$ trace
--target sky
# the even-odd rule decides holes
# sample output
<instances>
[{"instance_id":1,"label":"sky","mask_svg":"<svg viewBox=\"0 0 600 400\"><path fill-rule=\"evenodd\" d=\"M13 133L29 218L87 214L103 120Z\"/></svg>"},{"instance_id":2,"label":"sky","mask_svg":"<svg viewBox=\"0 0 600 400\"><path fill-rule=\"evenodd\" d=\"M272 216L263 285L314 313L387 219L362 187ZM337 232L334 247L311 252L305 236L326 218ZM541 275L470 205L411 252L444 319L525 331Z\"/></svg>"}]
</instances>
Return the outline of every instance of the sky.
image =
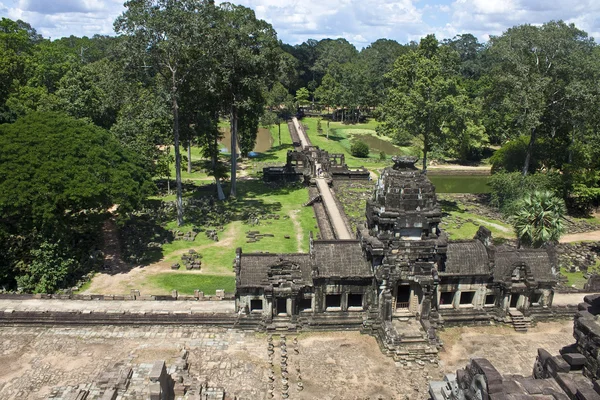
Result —
<instances>
[{"instance_id":1,"label":"sky","mask_svg":"<svg viewBox=\"0 0 600 400\"><path fill-rule=\"evenodd\" d=\"M401 43L417 40L430 33L435 33L438 39L451 38L458 34L471 33L484 42L492 35L499 35L512 26L527 23L537 25L553 20L561 19L582 29L598 41L600 37L600 0L336 0L238 0L232 2L252 8L258 17L272 24L283 43L298 44L310 38L316 39L344 37L360 49L380 38L394 39ZM113 35L113 20L124 11L123 0L0 0L0 17L22 20L29 23L46 38L56 39L65 36L92 36L96 34Z\"/></svg>"}]
</instances>

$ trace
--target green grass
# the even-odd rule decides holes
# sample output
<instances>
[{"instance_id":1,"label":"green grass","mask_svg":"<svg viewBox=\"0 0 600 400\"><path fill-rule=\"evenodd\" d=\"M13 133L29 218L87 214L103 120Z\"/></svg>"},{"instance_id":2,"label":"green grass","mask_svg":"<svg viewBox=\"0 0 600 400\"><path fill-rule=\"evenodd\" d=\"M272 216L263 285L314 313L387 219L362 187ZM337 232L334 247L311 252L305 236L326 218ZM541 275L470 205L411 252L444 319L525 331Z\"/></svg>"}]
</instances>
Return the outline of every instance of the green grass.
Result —
<instances>
[{"instance_id":1,"label":"green grass","mask_svg":"<svg viewBox=\"0 0 600 400\"><path fill-rule=\"evenodd\" d=\"M214 295L217 289L222 289L229 293L235 292L235 277L223 276L207 275L183 273L165 273L151 276L148 278L150 282L166 291L176 290L180 293L190 295L194 294L194 290L199 290L208 295Z\"/></svg>"},{"instance_id":2,"label":"green grass","mask_svg":"<svg viewBox=\"0 0 600 400\"><path fill-rule=\"evenodd\" d=\"M570 272L564 267L560 267L560 273L567 278L567 286L571 287L573 286L577 288L582 289L587 281L584 277L584 272L580 271L576 272Z\"/></svg>"},{"instance_id":3,"label":"green grass","mask_svg":"<svg viewBox=\"0 0 600 400\"><path fill-rule=\"evenodd\" d=\"M317 126L318 117L302 118L301 123L308 127L307 133L313 145L318 147L331 153L343 153L346 157L346 163L351 167L365 166L370 169L378 168L382 168L389 165L389 161L379 159L379 152L371 152L368 158L358 158L351 155L350 150L352 143L352 136L355 134L370 134L386 141L391 141L391 139L377 136L375 129L377 124L374 120L364 123L349 125L345 125L339 122L331 122L329 129L329 140L326 135L327 127L327 121L321 121L323 133L318 135ZM407 147L396 147L399 154L404 155L414 153L415 149Z\"/></svg>"},{"instance_id":4,"label":"green grass","mask_svg":"<svg viewBox=\"0 0 600 400\"><path fill-rule=\"evenodd\" d=\"M507 223L481 215L473 213L467 211L463 205L455 201L443 198L439 200L444 214L440 227L449 234L449 238L454 240L471 239L473 238L480 226L484 226L490 230L494 238L503 239L515 239L513 228Z\"/></svg>"},{"instance_id":5,"label":"green grass","mask_svg":"<svg viewBox=\"0 0 600 400\"><path fill-rule=\"evenodd\" d=\"M272 214L278 214L280 219L261 219L259 225L251 225L242 220L234 220L224 225L223 230L218 232L219 242L215 242L208 238L204 232L200 232L193 242L185 241L175 241L162 246L163 256L166 262L171 263L180 262L182 253L189 249L194 249L203 256L202 261L202 270L210 274L223 275L232 275L232 263L235 256L235 248L240 247L247 253L258 251L267 251L273 253L294 253L299 250L308 251L309 231L313 232L315 236L318 230L312 207L301 207L308 199L308 190L302 186L290 186L282 188L272 188L259 181L238 181L238 200L228 201L224 203L228 209L236 213L240 213L245 210L254 209L261 215ZM262 234L273 234L275 237L265 237L255 243L247 243L246 231L258 231ZM178 227L175 221L169 221L166 227L170 229L177 229L184 232L190 231L194 225L188 224ZM300 227L302 239L298 238L296 227L291 217L293 213ZM204 226L205 230L214 228L209 226ZM286 235L291 238L285 240ZM223 190L228 191L227 187Z\"/></svg>"}]
</instances>

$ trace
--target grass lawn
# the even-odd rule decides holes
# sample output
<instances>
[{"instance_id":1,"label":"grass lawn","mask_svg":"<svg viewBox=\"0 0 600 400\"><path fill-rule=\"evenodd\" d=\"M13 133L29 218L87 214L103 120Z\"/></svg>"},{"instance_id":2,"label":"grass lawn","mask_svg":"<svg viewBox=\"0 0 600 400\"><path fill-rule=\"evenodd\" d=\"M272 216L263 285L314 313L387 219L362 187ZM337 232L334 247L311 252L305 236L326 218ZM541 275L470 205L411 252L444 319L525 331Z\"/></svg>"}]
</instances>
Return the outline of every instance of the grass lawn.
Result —
<instances>
[{"instance_id":1,"label":"grass lawn","mask_svg":"<svg viewBox=\"0 0 600 400\"><path fill-rule=\"evenodd\" d=\"M469 212L459 203L447 200L442 200L441 203L443 214L442 222L439 227L443 229L448 233L450 239L457 240L468 239L472 239L481 225L489 229L495 239L515 239L515 235L512 227L504 222L481 215Z\"/></svg>"},{"instance_id":2,"label":"grass lawn","mask_svg":"<svg viewBox=\"0 0 600 400\"><path fill-rule=\"evenodd\" d=\"M569 272L565 267L561 267L560 270L561 275L565 276L568 280L566 285L570 287L575 287L579 289L583 289L584 285L587 281L584 277L584 272L580 271L576 272Z\"/></svg>"},{"instance_id":3,"label":"grass lawn","mask_svg":"<svg viewBox=\"0 0 600 400\"><path fill-rule=\"evenodd\" d=\"M155 275L148 277L151 283L169 292L176 289L180 294L193 295L195 290L199 290L208 295L214 295L217 289L222 289L229 293L235 292L235 278L232 276L221 276L185 273L165 273Z\"/></svg>"},{"instance_id":4,"label":"grass lawn","mask_svg":"<svg viewBox=\"0 0 600 400\"><path fill-rule=\"evenodd\" d=\"M200 232L193 242L185 241L174 241L162 246L164 261L170 264L180 261L181 255L190 249L194 249L202 255L202 271L209 274L222 275L232 275L232 262L235 257L235 249L241 246L244 252L266 251L273 253L294 253L298 251L308 251L308 240L310 231L317 233L316 222L312 207L301 207L308 199L308 192L305 187L293 186L275 189L266 185L261 181L238 181L238 200L225 200L224 206L235 214L242 214L244 210L254 210L258 215L277 214L280 219L260 219L258 225L251 225L241 218L236 218L223 226L223 230L218 233L219 241L215 242L207 237L204 232ZM271 234L275 237L265 237L255 243L247 243L246 231L258 231L262 234ZM189 231L193 228L192 222L178 228L175 221L170 221L167 225L167 229L177 229L184 232ZM215 229L210 226L203 226L204 229Z\"/></svg>"},{"instance_id":5,"label":"grass lawn","mask_svg":"<svg viewBox=\"0 0 600 400\"><path fill-rule=\"evenodd\" d=\"M374 131L378 123L372 120L366 123L347 125L337 122L331 122L329 129L329 139L326 134L327 126L327 122L323 120L321 124L324 133L318 135L317 126L318 117L302 118L301 123L308 127L307 133L313 145L332 153L342 153L346 155L346 163L351 167L365 166L370 169L382 168L389 165L389 161L379 159L379 151L372 148L368 158L358 158L351 155L350 150L354 135L362 135L371 136L376 140L388 142L391 147L391 138L380 136ZM416 150L411 147L406 147L392 146L394 154L402 155L413 154Z\"/></svg>"}]
</instances>

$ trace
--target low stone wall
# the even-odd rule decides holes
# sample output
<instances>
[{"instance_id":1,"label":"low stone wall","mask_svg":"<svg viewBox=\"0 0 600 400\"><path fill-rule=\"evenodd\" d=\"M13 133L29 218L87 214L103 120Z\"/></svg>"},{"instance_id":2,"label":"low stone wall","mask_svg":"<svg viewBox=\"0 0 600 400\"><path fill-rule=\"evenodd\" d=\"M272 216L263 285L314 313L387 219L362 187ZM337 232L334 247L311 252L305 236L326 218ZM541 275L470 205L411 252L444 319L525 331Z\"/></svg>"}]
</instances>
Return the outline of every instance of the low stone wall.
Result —
<instances>
[{"instance_id":1,"label":"low stone wall","mask_svg":"<svg viewBox=\"0 0 600 400\"><path fill-rule=\"evenodd\" d=\"M0 325L206 325L233 328L239 324L241 328L246 324L240 324L240 317L236 314L214 313L187 311L167 311L155 310L151 312L141 311L130 312L118 310L96 311L17 311L5 310L0 316Z\"/></svg>"},{"instance_id":2,"label":"low stone wall","mask_svg":"<svg viewBox=\"0 0 600 400\"><path fill-rule=\"evenodd\" d=\"M96 301L100 300L111 301L134 301L138 300L145 301L212 301L235 300L235 293L227 293L218 289L216 294L211 296L206 296L202 291L195 291L195 295L179 295L177 291L173 291L171 295L142 295L136 290L132 290L131 295L114 295L92 294L27 294L5 293L0 293L0 299L9 300L47 299L72 300L92 300Z\"/></svg>"}]
</instances>

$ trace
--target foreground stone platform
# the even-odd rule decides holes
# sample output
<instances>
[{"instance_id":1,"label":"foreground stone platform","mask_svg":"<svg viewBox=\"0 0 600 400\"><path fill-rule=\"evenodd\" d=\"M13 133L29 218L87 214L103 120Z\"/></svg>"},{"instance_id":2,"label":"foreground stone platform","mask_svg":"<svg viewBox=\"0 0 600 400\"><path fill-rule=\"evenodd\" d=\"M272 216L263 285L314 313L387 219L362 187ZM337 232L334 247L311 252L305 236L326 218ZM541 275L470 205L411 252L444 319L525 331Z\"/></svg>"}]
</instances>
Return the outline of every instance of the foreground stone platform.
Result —
<instances>
[{"instance_id":1,"label":"foreground stone platform","mask_svg":"<svg viewBox=\"0 0 600 400\"><path fill-rule=\"evenodd\" d=\"M128 398L146 399L148 376L156 360L165 360L168 370L175 365L183 347L189 351L188 369L191 381L223 389L227 396L254 400L268 398L268 379L271 369L269 365L268 335L223 328L158 326L134 327L126 326L37 327L0 327L0 399L48 399L53 393L58 395L76 387L83 388L94 382L101 384L107 375L122 369L133 369L133 375L127 390ZM427 399L427 381L442 378L444 373L461 367L470 356L486 357L498 364L500 372L521 368L518 357L522 355L530 360L539 344L555 353L566 342L572 339L572 320L538 325L526 334L519 334L505 327L450 328L441 334L447 345L440 355L442 361L440 367L430 364L400 367L380 352L375 338L355 332L287 334L290 399L354 400L359 399ZM281 399L281 377L278 368L275 372L274 399ZM281 352L279 336L274 335L274 358L277 369ZM296 388L298 377L296 367L300 368L304 390L299 393ZM520 373L530 372L531 364L527 363ZM293 339L298 339L298 354L294 352Z\"/></svg>"}]
</instances>

